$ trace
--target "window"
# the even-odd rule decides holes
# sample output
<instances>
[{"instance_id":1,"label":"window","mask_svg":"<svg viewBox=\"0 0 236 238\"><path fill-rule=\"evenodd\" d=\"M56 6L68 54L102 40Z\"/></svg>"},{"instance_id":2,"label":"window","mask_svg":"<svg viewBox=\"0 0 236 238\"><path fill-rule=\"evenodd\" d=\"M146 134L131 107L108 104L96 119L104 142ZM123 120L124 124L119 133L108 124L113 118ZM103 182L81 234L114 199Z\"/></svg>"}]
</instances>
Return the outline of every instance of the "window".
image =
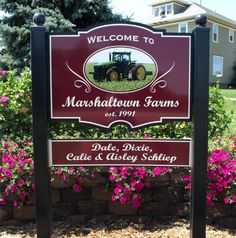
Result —
<instances>
[{"instance_id":1,"label":"window","mask_svg":"<svg viewBox=\"0 0 236 238\"><path fill-rule=\"evenodd\" d=\"M178 32L183 33L187 33L188 31L188 23L184 22L183 23L179 23L178 28Z\"/></svg>"},{"instance_id":2,"label":"window","mask_svg":"<svg viewBox=\"0 0 236 238\"><path fill-rule=\"evenodd\" d=\"M219 32L218 25L219 24L213 24L213 28L212 33L213 34L212 37L213 42L218 43L218 37L219 33L218 30Z\"/></svg>"},{"instance_id":3,"label":"window","mask_svg":"<svg viewBox=\"0 0 236 238\"><path fill-rule=\"evenodd\" d=\"M161 6L160 9L160 16L166 15L166 10L165 6Z\"/></svg>"},{"instance_id":4,"label":"window","mask_svg":"<svg viewBox=\"0 0 236 238\"><path fill-rule=\"evenodd\" d=\"M166 13L167 15L172 14L172 12L173 8L171 4L167 4L169 5L166 5Z\"/></svg>"},{"instance_id":5,"label":"window","mask_svg":"<svg viewBox=\"0 0 236 238\"><path fill-rule=\"evenodd\" d=\"M213 56L213 75L215 76L222 77L223 75L223 60L224 58L220 56L214 55Z\"/></svg>"},{"instance_id":6,"label":"window","mask_svg":"<svg viewBox=\"0 0 236 238\"><path fill-rule=\"evenodd\" d=\"M173 14L173 4L165 4L167 5L162 5L158 7L153 8L153 13L154 17L162 17L164 16Z\"/></svg>"},{"instance_id":7,"label":"window","mask_svg":"<svg viewBox=\"0 0 236 238\"><path fill-rule=\"evenodd\" d=\"M156 17L160 15L160 9L158 8L154 8L154 16Z\"/></svg>"},{"instance_id":8,"label":"window","mask_svg":"<svg viewBox=\"0 0 236 238\"><path fill-rule=\"evenodd\" d=\"M234 41L234 30L233 29L229 29L229 42L233 43Z\"/></svg>"}]
</instances>

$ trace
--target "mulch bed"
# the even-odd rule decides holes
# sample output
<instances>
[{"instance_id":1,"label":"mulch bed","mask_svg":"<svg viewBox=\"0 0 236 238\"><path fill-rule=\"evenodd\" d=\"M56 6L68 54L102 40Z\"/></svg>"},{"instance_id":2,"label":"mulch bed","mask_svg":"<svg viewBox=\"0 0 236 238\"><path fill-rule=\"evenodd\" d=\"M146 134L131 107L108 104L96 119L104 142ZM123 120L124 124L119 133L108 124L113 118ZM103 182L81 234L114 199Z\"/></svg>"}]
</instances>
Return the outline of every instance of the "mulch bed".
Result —
<instances>
[{"instance_id":1,"label":"mulch bed","mask_svg":"<svg viewBox=\"0 0 236 238\"><path fill-rule=\"evenodd\" d=\"M130 218L112 218L108 216L94 218L83 222L76 218L58 221L53 223L53 238L74 238L78 237L83 238L152 238L186 238L190 237L190 224L185 220L169 218L164 220L154 220L148 217ZM0 225L0 238L31 238L36 237L36 223L27 223L23 225L13 225L14 221L11 225ZM207 238L236 238L236 229L230 229L232 230L217 226L207 225Z\"/></svg>"}]
</instances>

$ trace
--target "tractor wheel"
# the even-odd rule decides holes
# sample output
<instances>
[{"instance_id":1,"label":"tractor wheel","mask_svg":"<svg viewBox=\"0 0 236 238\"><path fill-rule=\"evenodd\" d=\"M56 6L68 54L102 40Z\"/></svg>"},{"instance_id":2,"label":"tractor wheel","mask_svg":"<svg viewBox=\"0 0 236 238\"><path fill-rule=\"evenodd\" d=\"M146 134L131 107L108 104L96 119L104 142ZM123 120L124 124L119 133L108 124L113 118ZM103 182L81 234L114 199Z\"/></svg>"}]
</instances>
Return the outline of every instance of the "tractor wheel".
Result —
<instances>
[{"instance_id":1,"label":"tractor wheel","mask_svg":"<svg viewBox=\"0 0 236 238\"><path fill-rule=\"evenodd\" d=\"M107 76L107 80L110 81L119 81L120 80L120 76L118 71L119 70L115 69L112 68L108 70L106 74Z\"/></svg>"},{"instance_id":2,"label":"tractor wheel","mask_svg":"<svg viewBox=\"0 0 236 238\"><path fill-rule=\"evenodd\" d=\"M136 80L145 80L146 76L146 70L144 66L140 64L139 65L135 65L132 70L133 75L133 79Z\"/></svg>"}]
</instances>

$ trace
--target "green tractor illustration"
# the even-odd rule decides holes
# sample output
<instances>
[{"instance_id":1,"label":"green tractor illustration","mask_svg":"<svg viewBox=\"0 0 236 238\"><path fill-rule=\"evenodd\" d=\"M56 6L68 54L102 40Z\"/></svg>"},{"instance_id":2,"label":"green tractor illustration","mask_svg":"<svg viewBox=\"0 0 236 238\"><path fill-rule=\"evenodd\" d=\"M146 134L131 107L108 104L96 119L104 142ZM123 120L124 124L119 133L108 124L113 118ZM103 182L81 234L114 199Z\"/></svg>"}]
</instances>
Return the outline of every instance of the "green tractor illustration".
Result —
<instances>
[{"instance_id":1,"label":"green tractor illustration","mask_svg":"<svg viewBox=\"0 0 236 238\"><path fill-rule=\"evenodd\" d=\"M152 71L146 71L146 68L141 64L137 64L136 61L131 61L131 52L111 52L113 53L109 53L109 62L102 63L100 64L94 65L94 72L90 72L90 74L93 74L93 77L95 81L118 81L123 79L132 80L145 80L147 75L152 75Z\"/></svg>"}]
</instances>

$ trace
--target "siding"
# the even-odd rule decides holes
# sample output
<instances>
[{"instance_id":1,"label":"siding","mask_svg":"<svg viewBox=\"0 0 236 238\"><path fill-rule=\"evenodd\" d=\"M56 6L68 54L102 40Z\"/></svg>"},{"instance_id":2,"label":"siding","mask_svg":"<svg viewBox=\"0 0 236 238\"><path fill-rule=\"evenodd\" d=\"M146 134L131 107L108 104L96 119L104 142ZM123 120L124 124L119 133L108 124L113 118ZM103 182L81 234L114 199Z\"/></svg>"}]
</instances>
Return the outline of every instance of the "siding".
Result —
<instances>
[{"instance_id":1,"label":"siding","mask_svg":"<svg viewBox=\"0 0 236 238\"><path fill-rule=\"evenodd\" d=\"M210 34L210 52L209 73L209 77L210 83L216 83L217 79L216 76L213 76L213 55L216 55L221 56L224 58L223 69L223 76L220 80L220 83L225 84L230 84L235 75L233 69L233 64L235 60L236 62L236 34L234 31L234 43L229 42L229 28L225 27L221 25L218 25L219 29L219 34L218 43L216 43L212 42L212 31L211 29ZM174 24L168 25L166 25L155 27L158 29L164 29L168 32L178 32L178 23ZM188 31L191 32L196 25L194 20L188 22ZM208 22L207 26L211 28L212 29L212 27L213 23L212 22ZM183 22L185 21L180 21Z\"/></svg>"},{"instance_id":2,"label":"siding","mask_svg":"<svg viewBox=\"0 0 236 238\"><path fill-rule=\"evenodd\" d=\"M174 14L176 14L184 12L186 9L187 8L176 4L173 4L174 12Z\"/></svg>"},{"instance_id":3,"label":"siding","mask_svg":"<svg viewBox=\"0 0 236 238\"><path fill-rule=\"evenodd\" d=\"M211 82L216 82L217 80L216 76L213 76L212 68L213 66L213 55L216 55L221 56L224 58L223 69L223 76L220 80L221 83L226 84L230 84L234 76L233 65L234 61L236 61L236 39L234 39L234 43L229 42L229 28L223 27L222 25L218 25L219 29L219 34L218 43L214 43L212 40L212 33L211 31L210 38L210 72ZM208 23L208 26L212 28L213 23L209 22L211 23Z\"/></svg>"}]
</instances>

